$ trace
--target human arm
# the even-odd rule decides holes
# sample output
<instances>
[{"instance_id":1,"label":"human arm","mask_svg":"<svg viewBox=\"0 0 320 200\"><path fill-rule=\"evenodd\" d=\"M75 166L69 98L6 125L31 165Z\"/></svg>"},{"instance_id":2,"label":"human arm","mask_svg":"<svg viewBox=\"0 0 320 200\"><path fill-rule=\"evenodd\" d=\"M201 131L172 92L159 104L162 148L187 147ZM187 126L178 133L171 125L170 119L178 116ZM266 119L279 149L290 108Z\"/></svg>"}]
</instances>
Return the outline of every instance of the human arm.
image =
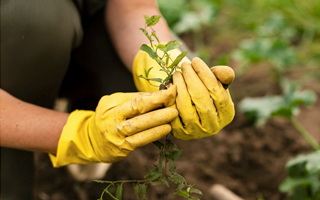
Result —
<instances>
[{"instance_id":1,"label":"human arm","mask_svg":"<svg viewBox=\"0 0 320 200\"><path fill-rule=\"evenodd\" d=\"M87 164L99 162L116 162L122 160L137 148L160 139L166 135L171 131L171 126L168 124L177 117L178 113L175 108L169 108L175 103L176 91L176 87L174 86L168 90L151 93L117 93L102 97L95 111L89 111L79 110L73 111L70 115L39 107L22 101L1 90L1 146L6 147L32 151L41 151L50 153L50 157L55 168L70 164Z\"/></svg>"},{"instance_id":2,"label":"human arm","mask_svg":"<svg viewBox=\"0 0 320 200\"><path fill-rule=\"evenodd\" d=\"M144 35L139 28L141 28L145 21L143 15L153 16L154 15L161 15L155 0L134 0L130 1L124 0L108 0L106 8L106 24L114 45L119 55L123 62L130 71L132 71L132 64L135 56L139 50L142 44L148 44L148 39ZM167 42L172 40L171 34L168 26L164 18L161 18L157 25L153 27L156 31L157 35L162 42Z\"/></svg>"},{"instance_id":3,"label":"human arm","mask_svg":"<svg viewBox=\"0 0 320 200\"><path fill-rule=\"evenodd\" d=\"M0 115L1 131L1 146L6 147L32 151L40 151L55 154L57 150L58 142L63 128L67 121L69 114L55 111L38 106L19 100L0 88L0 107L1 117Z\"/></svg>"}]
</instances>

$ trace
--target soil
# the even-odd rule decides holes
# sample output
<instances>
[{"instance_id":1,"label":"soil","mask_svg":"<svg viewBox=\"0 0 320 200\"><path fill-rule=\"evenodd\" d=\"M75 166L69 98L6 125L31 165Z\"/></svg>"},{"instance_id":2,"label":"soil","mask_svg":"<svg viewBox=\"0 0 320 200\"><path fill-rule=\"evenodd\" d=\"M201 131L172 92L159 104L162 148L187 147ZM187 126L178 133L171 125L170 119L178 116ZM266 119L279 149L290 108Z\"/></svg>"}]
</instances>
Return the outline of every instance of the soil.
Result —
<instances>
[{"instance_id":1,"label":"soil","mask_svg":"<svg viewBox=\"0 0 320 200\"><path fill-rule=\"evenodd\" d=\"M209 189L213 184L218 183L225 186L241 197L247 200L257 200L260 196L265 200L287 200L287 196L278 192L278 186L286 177L285 165L287 161L299 154L313 151L310 147L289 122L281 118L274 118L270 120L262 127L256 129L250 126L243 115L237 109L235 118L232 123L215 136L192 141L181 141L171 138L183 151L182 155L176 160L177 172L184 176L188 183L193 184L204 193L201 199L210 200ZM37 180L35 192L38 198L45 200L50 199L54 200L75 199L98 199L106 185L95 183L91 181L80 183L74 180L64 167L57 169L53 169L46 154L37 154ZM123 161L114 164L103 179L110 180L143 179L143 177L158 159L158 149L152 143L133 152ZM237 78L230 89L236 108L239 101L246 96L262 96L266 94L277 94L281 91L274 83L273 76L267 67L258 66L257 68L250 70L244 75ZM310 109L301 106L301 113L297 118L320 143L320 125L319 120L320 100ZM147 190L147 199L151 200L160 199L185 199L172 194L176 186L172 182L172 187L168 188L164 186L149 186ZM135 200L132 185L124 184L124 200ZM318 97L320 96L319 85L313 85ZM112 199L105 195L103 199Z\"/></svg>"}]
</instances>

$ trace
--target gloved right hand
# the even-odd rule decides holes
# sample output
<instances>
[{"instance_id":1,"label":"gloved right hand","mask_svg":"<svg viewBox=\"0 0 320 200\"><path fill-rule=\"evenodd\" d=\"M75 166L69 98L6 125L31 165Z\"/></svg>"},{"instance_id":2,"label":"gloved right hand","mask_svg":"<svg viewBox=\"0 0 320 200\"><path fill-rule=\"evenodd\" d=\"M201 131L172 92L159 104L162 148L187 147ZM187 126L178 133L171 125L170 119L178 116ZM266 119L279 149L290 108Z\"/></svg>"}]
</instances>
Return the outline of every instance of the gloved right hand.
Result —
<instances>
[{"instance_id":1,"label":"gloved right hand","mask_svg":"<svg viewBox=\"0 0 320 200\"><path fill-rule=\"evenodd\" d=\"M119 161L125 158L132 151L147 144L160 139L166 135L171 131L171 126L168 124L178 116L178 112L175 108L167 107L175 104L176 90L176 86L172 86L167 90L163 90L150 93L116 93L109 96L102 97L95 111L75 111L71 113L61 134L56 155L49 154L54 167L58 167L70 164L87 164L99 162L111 163Z\"/></svg>"}]
</instances>

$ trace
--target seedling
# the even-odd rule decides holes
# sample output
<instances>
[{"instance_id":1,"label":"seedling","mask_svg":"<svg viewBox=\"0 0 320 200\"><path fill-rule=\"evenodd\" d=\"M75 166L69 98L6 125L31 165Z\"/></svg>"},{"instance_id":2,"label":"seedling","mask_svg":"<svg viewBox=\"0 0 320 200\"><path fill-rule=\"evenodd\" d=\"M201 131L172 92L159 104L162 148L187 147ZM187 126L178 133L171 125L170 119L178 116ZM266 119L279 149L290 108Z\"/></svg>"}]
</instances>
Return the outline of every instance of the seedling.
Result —
<instances>
[{"instance_id":1,"label":"seedling","mask_svg":"<svg viewBox=\"0 0 320 200\"><path fill-rule=\"evenodd\" d=\"M148 173L144 176L145 180L125 180L113 181L95 180L95 182L109 184L103 191L99 200L103 200L103 195L107 194L115 200L122 200L123 184L126 183L132 183L134 187L135 195L138 200L140 196L144 200L146 199L146 192L148 184L153 183L159 185L163 184L170 188L169 181L174 182L177 186L174 194L184 197L189 200L198 200L190 195L195 194L202 195L202 192L198 189L194 188L194 186L187 183L183 176L177 173L177 169L173 161L180 156L182 152L173 142L166 137L163 142L157 141L152 144L156 145L159 149L159 165L154 165L155 169L150 169ZM154 82L160 83L160 89L165 89L170 86L170 81L172 80L172 76L178 67L179 62L186 56L187 52L183 52L173 60L170 56L169 51L180 47L182 43L175 40L169 42L165 44L161 43L155 31L152 27L158 23L160 16L155 16L149 17L145 15L145 27L140 29L150 41L150 45L143 44L140 49L145 52L158 63L164 73L166 73L167 77L163 79L159 78L149 78L149 74L153 67L151 67L146 70L144 75L139 75L138 77L142 78L149 82L152 86L158 87ZM116 196L110 193L109 188L113 186L117 186ZM147 32L147 28L151 28L151 33Z\"/></svg>"},{"instance_id":2,"label":"seedling","mask_svg":"<svg viewBox=\"0 0 320 200\"><path fill-rule=\"evenodd\" d=\"M301 199L310 200L316 200L320 199L320 150L314 152L307 154L300 155L295 158L291 160L287 163L286 168L289 176L283 181L279 187L279 190L283 192L288 192L290 199L295 200Z\"/></svg>"},{"instance_id":3,"label":"seedling","mask_svg":"<svg viewBox=\"0 0 320 200\"><path fill-rule=\"evenodd\" d=\"M316 101L316 96L313 92L309 90L299 91L296 84L288 80L283 79L281 84L283 91L283 95L268 96L257 98L246 98L241 101L239 106L241 111L245 113L247 117L254 125L259 126L263 125L269 118L276 116L282 117L288 119L297 130L302 136L310 145L314 150L319 150L320 148L319 144L317 142L307 130L299 123L295 117L299 112L299 104L310 106Z\"/></svg>"},{"instance_id":4,"label":"seedling","mask_svg":"<svg viewBox=\"0 0 320 200\"><path fill-rule=\"evenodd\" d=\"M183 52L173 60L170 56L169 51L179 48L183 44L179 41L175 40L171 41L166 44L163 44L156 35L156 33L152 26L156 25L160 18L160 16L155 16L149 17L144 15L146 21L145 23L145 27L139 29L143 32L150 42L150 45L143 44L140 48L140 50L145 51L150 57L156 61L161 68L160 71L165 72L167 76L165 79L157 78L149 78L149 74L153 67L147 68L149 69L145 71L145 75L139 75L138 77L142 78L148 81L150 85L158 87L152 82L158 82L165 85L165 82L170 81L174 72L175 72L178 67L179 69L178 65L182 59L187 55L187 50ZM147 32L147 28L151 28L151 33Z\"/></svg>"}]
</instances>

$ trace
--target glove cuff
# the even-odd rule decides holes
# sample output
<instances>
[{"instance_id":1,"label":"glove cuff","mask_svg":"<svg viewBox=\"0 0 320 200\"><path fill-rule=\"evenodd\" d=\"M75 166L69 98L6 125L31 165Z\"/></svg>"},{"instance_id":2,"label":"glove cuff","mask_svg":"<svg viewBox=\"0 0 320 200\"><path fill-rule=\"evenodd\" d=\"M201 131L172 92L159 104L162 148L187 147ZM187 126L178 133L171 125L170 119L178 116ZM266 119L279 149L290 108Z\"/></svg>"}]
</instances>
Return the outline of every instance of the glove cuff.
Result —
<instances>
[{"instance_id":1,"label":"glove cuff","mask_svg":"<svg viewBox=\"0 0 320 200\"><path fill-rule=\"evenodd\" d=\"M67 122L62 131L59 141L56 155L50 154L49 155L52 163L55 168L70 164L87 164L99 162L99 160L96 155L91 145L89 135L90 127L89 125L94 116L95 112L91 111L76 110L71 113L67 121Z\"/></svg>"}]
</instances>

